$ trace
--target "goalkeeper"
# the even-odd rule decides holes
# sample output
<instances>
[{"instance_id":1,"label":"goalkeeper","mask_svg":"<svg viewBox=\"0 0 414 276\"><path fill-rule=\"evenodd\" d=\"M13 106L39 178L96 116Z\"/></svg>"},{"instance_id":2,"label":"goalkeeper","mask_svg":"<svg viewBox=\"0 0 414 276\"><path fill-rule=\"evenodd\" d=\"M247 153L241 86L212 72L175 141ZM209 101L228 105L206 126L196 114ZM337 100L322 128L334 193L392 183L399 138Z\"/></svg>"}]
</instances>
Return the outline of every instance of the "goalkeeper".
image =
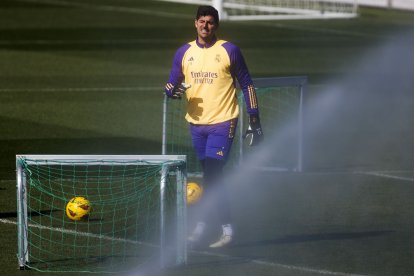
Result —
<instances>
[{"instance_id":1,"label":"goalkeeper","mask_svg":"<svg viewBox=\"0 0 414 276\"><path fill-rule=\"evenodd\" d=\"M236 79L239 83L243 92L249 116L249 126L246 132L250 145L254 145L260 142L263 138L260 122L258 104L255 89L240 49L235 45L229 42L217 39L216 32L219 26L219 19L217 10L211 6L200 6L197 11L196 17L194 22L197 35L195 40L185 44L178 49L175 54L169 80L165 87L165 92L168 97L175 99L186 97L188 104L185 118L189 123L193 146L202 165L204 195L198 205L200 217L194 230L187 240L191 242L198 242L201 238L208 220L213 214L217 215L222 226L222 235L217 241L209 245L213 248L226 246L233 241L233 233L228 198L225 187L220 181L223 173L223 168L229 155L238 121L239 109L236 92Z\"/></svg>"}]
</instances>

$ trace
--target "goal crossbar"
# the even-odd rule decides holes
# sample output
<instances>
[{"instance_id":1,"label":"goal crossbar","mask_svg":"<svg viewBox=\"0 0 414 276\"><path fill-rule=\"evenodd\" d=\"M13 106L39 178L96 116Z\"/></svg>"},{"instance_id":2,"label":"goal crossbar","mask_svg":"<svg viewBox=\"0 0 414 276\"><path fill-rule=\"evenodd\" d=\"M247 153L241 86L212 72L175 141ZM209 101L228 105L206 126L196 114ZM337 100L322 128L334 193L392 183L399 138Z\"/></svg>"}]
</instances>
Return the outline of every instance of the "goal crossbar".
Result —
<instances>
[{"instance_id":1,"label":"goal crossbar","mask_svg":"<svg viewBox=\"0 0 414 276\"><path fill-rule=\"evenodd\" d=\"M42 165L59 162L59 164L66 165L78 165L82 164L95 165L99 165L106 164L110 162L121 163L125 165L130 164L138 164L142 165L147 164L162 164L167 162L169 164L178 164L186 161L186 155L16 155L16 160L25 159L27 164L34 164L34 163Z\"/></svg>"}]
</instances>

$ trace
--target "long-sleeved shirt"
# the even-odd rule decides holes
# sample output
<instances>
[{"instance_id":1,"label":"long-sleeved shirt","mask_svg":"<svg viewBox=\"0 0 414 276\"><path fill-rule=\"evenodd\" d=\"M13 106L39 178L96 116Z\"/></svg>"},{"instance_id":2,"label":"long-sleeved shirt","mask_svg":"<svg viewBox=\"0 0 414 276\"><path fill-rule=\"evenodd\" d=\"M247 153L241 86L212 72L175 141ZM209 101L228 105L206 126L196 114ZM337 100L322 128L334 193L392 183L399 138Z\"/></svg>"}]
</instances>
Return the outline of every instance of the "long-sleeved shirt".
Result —
<instances>
[{"instance_id":1,"label":"long-sleeved shirt","mask_svg":"<svg viewBox=\"0 0 414 276\"><path fill-rule=\"evenodd\" d=\"M239 114L239 109L236 92L236 79L243 91L248 114L258 114L258 106L256 94L248 69L240 50L237 46L229 42L222 40L216 40L209 45L201 45L195 40L180 47L177 51L174 58L169 80L165 88L178 85L183 82L192 86L186 91L186 96L188 101L187 112L185 117L188 122L195 124L214 124L237 118Z\"/></svg>"}]
</instances>

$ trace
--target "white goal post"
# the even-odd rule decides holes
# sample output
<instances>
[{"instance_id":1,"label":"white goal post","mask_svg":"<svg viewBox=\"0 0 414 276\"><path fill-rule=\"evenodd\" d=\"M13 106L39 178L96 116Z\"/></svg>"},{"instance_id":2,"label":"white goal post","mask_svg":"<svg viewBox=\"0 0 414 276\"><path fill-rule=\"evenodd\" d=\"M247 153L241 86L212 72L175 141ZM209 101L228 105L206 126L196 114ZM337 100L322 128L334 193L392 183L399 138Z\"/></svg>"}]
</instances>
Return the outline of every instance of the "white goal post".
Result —
<instances>
[{"instance_id":1,"label":"white goal post","mask_svg":"<svg viewBox=\"0 0 414 276\"><path fill-rule=\"evenodd\" d=\"M38 271L71 272L87 271L88 272L117 273L132 266L145 265L149 262L162 267L185 264L187 260L186 233L186 203L187 163L185 155L16 155L18 250L17 256L20 269L33 269ZM71 221L65 214L65 206L69 199L78 195L87 196L92 205L90 217L83 221Z\"/></svg>"},{"instance_id":2,"label":"white goal post","mask_svg":"<svg viewBox=\"0 0 414 276\"><path fill-rule=\"evenodd\" d=\"M162 1L200 5L213 5L218 11L221 20L236 21L261 20L293 20L300 19L304 20L309 19L329 19L352 18L357 16L358 8L358 4L357 0L157 0Z\"/></svg>"}]
</instances>

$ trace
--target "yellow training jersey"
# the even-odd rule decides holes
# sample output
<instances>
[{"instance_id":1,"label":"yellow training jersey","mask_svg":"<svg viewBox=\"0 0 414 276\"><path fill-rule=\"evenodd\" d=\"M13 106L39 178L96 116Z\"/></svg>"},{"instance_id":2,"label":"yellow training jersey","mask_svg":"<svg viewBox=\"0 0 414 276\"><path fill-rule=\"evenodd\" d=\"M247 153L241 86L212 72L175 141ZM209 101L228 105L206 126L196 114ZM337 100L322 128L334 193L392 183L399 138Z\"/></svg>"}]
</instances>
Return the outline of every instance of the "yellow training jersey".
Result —
<instances>
[{"instance_id":1,"label":"yellow training jersey","mask_svg":"<svg viewBox=\"0 0 414 276\"><path fill-rule=\"evenodd\" d=\"M211 45L201 45L195 40L179 48L175 56L172 70L166 88L167 89L183 82L192 86L186 91L187 105L187 113L185 117L187 121L194 124L207 125L219 123L238 117L239 113L239 109L236 92L236 79L238 80L245 96L248 114L254 114L258 113L257 101L255 91L246 65L238 47L231 43L223 40L214 41Z\"/></svg>"}]
</instances>

